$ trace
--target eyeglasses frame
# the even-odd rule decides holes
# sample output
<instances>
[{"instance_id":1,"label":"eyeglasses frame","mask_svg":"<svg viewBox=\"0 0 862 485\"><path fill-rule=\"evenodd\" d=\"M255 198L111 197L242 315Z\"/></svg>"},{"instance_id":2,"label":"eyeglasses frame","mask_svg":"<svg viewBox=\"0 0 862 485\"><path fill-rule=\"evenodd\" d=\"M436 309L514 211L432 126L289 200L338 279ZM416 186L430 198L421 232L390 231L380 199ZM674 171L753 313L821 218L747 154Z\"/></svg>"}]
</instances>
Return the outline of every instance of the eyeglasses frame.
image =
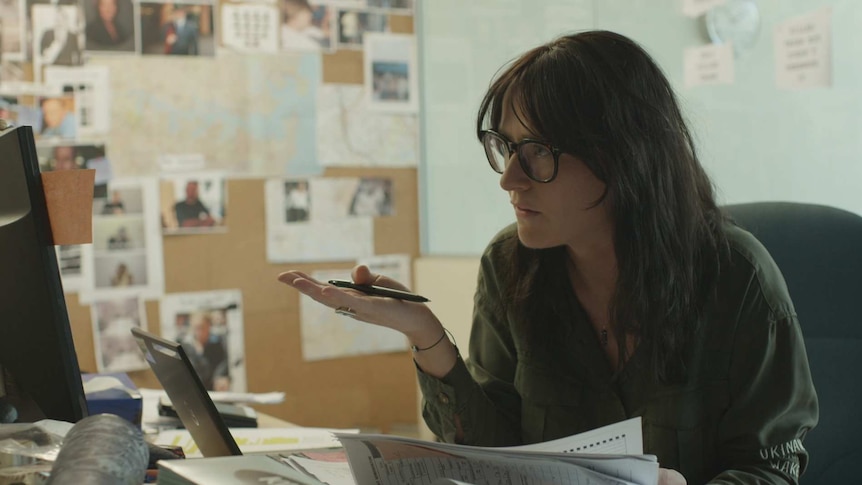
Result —
<instances>
[{"instance_id":1,"label":"eyeglasses frame","mask_svg":"<svg viewBox=\"0 0 862 485\"><path fill-rule=\"evenodd\" d=\"M488 147L485 140L489 134L497 137L504 142L509 152L507 158L511 158L512 154L517 154L519 163L523 172L531 180L540 183L551 183L556 177L558 172L559 162L559 157L563 152L561 149L545 141L531 138L524 138L518 142L512 142L504 135L494 130L480 130L480 138L489 164L495 172L502 175L504 171L498 171L491 159L488 153ZM538 179L533 176L527 168L525 159L521 157L520 148L527 143L531 143L538 144L545 147L552 153L554 161L554 167L552 175L546 179Z\"/></svg>"}]
</instances>

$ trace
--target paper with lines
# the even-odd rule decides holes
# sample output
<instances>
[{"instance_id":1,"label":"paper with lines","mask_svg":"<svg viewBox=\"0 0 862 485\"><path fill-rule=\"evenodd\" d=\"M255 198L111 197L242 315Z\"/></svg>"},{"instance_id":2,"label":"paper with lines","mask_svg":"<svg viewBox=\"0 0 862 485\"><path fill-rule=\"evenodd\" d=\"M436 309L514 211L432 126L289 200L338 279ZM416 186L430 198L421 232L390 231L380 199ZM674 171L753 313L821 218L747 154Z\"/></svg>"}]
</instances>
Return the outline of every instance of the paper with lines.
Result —
<instances>
[{"instance_id":1,"label":"paper with lines","mask_svg":"<svg viewBox=\"0 0 862 485\"><path fill-rule=\"evenodd\" d=\"M638 455L643 453L643 441L641 417L636 417L582 433L552 441L525 446L508 448L514 450L544 451L551 452Z\"/></svg>"},{"instance_id":2,"label":"paper with lines","mask_svg":"<svg viewBox=\"0 0 862 485\"><path fill-rule=\"evenodd\" d=\"M601 484L628 484L655 485L658 480L658 463L655 455L642 455L642 434L640 417L553 441L525 446L491 448L430 442L385 435L356 434L348 435L337 434L345 449L356 482L382 485L408 483L422 484L462 482L469 485L513 484L525 485L570 484L594 485Z\"/></svg>"}]
</instances>

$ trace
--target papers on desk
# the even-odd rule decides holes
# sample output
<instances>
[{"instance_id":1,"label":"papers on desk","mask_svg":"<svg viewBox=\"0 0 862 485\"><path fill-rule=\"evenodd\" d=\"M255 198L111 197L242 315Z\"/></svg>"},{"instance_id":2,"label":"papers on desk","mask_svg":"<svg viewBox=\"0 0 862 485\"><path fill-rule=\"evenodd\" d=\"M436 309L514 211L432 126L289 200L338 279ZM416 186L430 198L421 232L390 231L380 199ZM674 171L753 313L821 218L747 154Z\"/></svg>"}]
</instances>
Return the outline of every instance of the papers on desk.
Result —
<instances>
[{"instance_id":1,"label":"papers on desk","mask_svg":"<svg viewBox=\"0 0 862 485\"><path fill-rule=\"evenodd\" d=\"M284 402L285 392L254 393L229 392L223 391L210 391L209 394L213 401L220 402L240 404L277 404Z\"/></svg>"},{"instance_id":2,"label":"papers on desk","mask_svg":"<svg viewBox=\"0 0 862 485\"><path fill-rule=\"evenodd\" d=\"M321 428L235 429L231 431L244 453L279 451L269 455L296 472L330 485L410 483L426 483L434 485L549 485L577 483L596 485L656 485L658 481L658 463L655 456L642 454L641 418L635 418L581 434L553 441L526 446L494 448L444 444L386 435L363 434ZM225 470L248 469L259 456L247 456L184 461L187 468L208 470L224 461ZM189 435L183 431L161 432L156 442L163 445L181 445L188 452L198 452ZM231 483L231 474L220 474L221 481L208 481L192 483ZM338 440L344 449L332 449L339 446Z\"/></svg>"},{"instance_id":3,"label":"papers on desk","mask_svg":"<svg viewBox=\"0 0 862 485\"><path fill-rule=\"evenodd\" d=\"M243 454L263 453L325 448L339 448L341 444L334 433L348 435L359 430L291 427L289 428L231 428L230 432ZM166 446L181 446L186 456L191 458L203 456L188 431L184 430L168 430L160 432L153 442L157 445Z\"/></svg>"},{"instance_id":4,"label":"papers on desk","mask_svg":"<svg viewBox=\"0 0 862 485\"><path fill-rule=\"evenodd\" d=\"M436 443L383 435L355 434L337 434L346 452L355 483L369 484L404 483L421 479L426 481L444 480L440 483L496 484L500 483L537 484L562 484L575 483L656 485L658 480L658 463L655 456L642 454L641 418L636 418L581 434L541 444L516 447L490 448Z\"/></svg>"}]
</instances>

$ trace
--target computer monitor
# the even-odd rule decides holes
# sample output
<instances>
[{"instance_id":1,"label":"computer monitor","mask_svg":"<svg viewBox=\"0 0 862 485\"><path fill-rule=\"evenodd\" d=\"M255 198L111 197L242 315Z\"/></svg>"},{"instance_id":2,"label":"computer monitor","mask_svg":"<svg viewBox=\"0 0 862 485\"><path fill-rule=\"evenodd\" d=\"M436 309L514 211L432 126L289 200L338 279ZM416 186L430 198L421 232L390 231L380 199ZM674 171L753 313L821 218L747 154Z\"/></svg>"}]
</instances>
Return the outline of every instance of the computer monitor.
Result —
<instances>
[{"instance_id":1,"label":"computer monitor","mask_svg":"<svg viewBox=\"0 0 862 485\"><path fill-rule=\"evenodd\" d=\"M31 422L46 418L71 422L76 422L87 415L87 407L56 257L32 130L29 125L0 131L0 365L2 369L0 395L5 407L14 406L20 422Z\"/></svg>"}]
</instances>

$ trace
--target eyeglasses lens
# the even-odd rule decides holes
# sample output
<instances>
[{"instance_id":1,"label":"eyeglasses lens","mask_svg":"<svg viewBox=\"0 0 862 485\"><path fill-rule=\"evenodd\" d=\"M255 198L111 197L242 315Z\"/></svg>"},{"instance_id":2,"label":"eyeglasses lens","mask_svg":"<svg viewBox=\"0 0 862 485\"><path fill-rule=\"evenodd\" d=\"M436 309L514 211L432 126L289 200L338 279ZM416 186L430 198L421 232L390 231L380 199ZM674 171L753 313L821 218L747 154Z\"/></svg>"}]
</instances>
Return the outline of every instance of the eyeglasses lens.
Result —
<instances>
[{"instance_id":1,"label":"eyeglasses lens","mask_svg":"<svg viewBox=\"0 0 862 485\"><path fill-rule=\"evenodd\" d=\"M484 137L484 146L487 158L492 168L498 173L502 174L508 164L509 156L509 149L506 142L499 137L490 133L486 133Z\"/></svg>"},{"instance_id":2,"label":"eyeglasses lens","mask_svg":"<svg viewBox=\"0 0 862 485\"><path fill-rule=\"evenodd\" d=\"M540 143L532 142L527 142L518 146L518 158L522 168L531 179L541 182L548 181L553 178L555 169L555 162L553 153L548 147ZM490 132L486 132L483 139L484 148L490 165L496 172L502 174L512 160L509 143L499 136Z\"/></svg>"},{"instance_id":3,"label":"eyeglasses lens","mask_svg":"<svg viewBox=\"0 0 862 485\"><path fill-rule=\"evenodd\" d=\"M526 173L533 179L539 181L545 181L550 179L554 174L554 158L553 154L549 148L539 143L528 142L520 146L519 151L519 156Z\"/></svg>"}]
</instances>

